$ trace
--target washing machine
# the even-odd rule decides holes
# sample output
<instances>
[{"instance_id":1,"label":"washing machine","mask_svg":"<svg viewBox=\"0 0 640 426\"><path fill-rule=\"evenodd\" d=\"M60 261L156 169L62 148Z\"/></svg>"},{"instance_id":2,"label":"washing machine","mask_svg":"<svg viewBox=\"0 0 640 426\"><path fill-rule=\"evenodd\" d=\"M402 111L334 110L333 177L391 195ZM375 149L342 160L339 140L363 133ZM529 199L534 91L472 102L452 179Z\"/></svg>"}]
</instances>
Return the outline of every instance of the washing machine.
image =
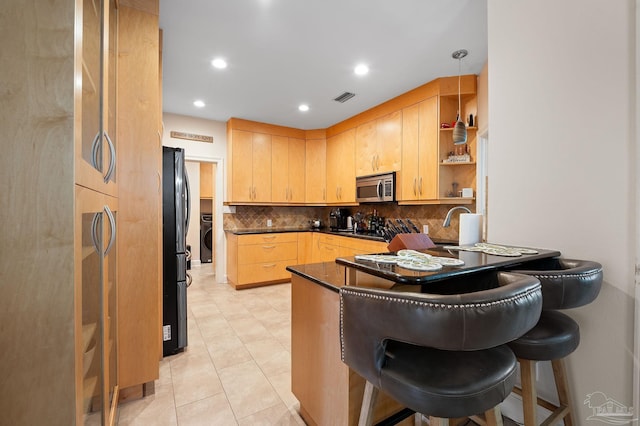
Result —
<instances>
[{"instance_id":1,"label":"washing machine","mask_svg":"<svg viewBox=\"0 0 640 426\"><path fill-rule=\"evenodd\" d=\"M201 214L200 235L200 257L201 263L212 263L212 214Z\"/></svg>"}]
</instances>

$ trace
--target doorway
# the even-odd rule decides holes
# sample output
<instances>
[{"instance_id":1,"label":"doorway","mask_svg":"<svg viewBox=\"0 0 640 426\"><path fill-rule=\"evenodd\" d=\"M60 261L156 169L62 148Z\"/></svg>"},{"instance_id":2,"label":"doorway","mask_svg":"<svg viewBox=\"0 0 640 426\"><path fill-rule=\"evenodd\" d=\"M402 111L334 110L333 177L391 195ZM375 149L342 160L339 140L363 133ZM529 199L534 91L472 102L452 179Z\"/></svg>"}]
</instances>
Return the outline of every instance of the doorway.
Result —
<instances>
[{"instance_id":1,"label":"doorway","mask_svg":"<svg viewBox=\"0 0 640 426\"><path fill-rule=\"evenodd\" d=\"M216 225L215 198L217 163L189 159L185 162L190 181L192 198L191 204L190 221L191 225L187 234L187 243L191 248L191 262L197 264L204 264L211 263L211 267L215 270L216 265L215 234Z\"/></svg>"}]
</instances>

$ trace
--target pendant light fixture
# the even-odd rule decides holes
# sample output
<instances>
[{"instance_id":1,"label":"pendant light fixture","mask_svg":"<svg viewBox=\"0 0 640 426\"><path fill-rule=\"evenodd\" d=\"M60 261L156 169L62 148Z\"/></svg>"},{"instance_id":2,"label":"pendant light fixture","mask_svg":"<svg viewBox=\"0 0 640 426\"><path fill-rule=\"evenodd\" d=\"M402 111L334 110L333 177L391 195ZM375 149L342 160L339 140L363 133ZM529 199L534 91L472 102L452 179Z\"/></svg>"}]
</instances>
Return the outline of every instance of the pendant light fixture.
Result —
<instances>
[{"instance_id":1,"label":"pendant light fixture","mask_svg":"<svg viewBox=\"0 0 640 426\"><path fill-rule=\"evenodd\" d=\"M467 143L467 130L461 116L461 62L462 58L467 57L468 51L464 49L454 51L451 56L459 61L458 90L458 116L453 131L453 143L456 145L461 145Z\"/></svg>"}]
</instances>

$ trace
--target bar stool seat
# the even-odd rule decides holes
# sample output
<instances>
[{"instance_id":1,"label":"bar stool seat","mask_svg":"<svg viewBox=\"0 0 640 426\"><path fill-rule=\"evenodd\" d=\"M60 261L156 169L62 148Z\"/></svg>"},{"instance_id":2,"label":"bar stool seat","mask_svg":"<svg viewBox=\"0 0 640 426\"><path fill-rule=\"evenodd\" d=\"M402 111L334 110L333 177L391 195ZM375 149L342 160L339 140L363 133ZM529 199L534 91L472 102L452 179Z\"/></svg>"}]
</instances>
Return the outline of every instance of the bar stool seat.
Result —
<instances>
[{"instance_id":1,"label":"bar stool seat","mask_svg":"<svg viewBox=\"0 0 640 426\"><path fill-rule=\"evenodd\" d=\"M444 424L447 420L484 413L489 425L502 425L498 406L510 393L514 385L517 363L515 356L505 343L519 337L537 323L542 307L542 298L539 281L533 277L505 272L492 272L491 288L460 294L434 294L414 293L346 286L340 289L340 321L342 360L354 371L366 380L359 425L371 425L377 393L381 390L409 409L431 417L430 425ZM485 275L483 283L489 282Z\"/></svg>"},{"instance_id":2,"label":"bar stool seat","mask_svg":"<svg viewBox=\"0 0 640 426\"><path fill-rule=\"evenodd\" d=\"M578 324L572 319L563 313L551 310L543 310L538 324L532 329L519 338L508 344L518 357L533 360L549 360L563 358L570 354L578 347L580 340L580 333Z\"/></svg>"},{"instance_id":3,"label":"bar stool seat","mask_svg":"<svg viewBox=\"0 0 640 426\"><path fill-rule=\"evenodd\" d=\"M580 307L592 302L599 293L603 277L602 266L596 262L571 259L553 258L523 265L524 269L511 271L536 277L541 281L543 298L543 310L537 325L519 338L507 344L518 358L521 374L521 388L514 388L523 398L524 426L537 426L537 404L553 412L543 423L552 424L562 419L566 426L573 425L571 406L571 392L568 384L564 358L576 350L580 342L580 333L578 324L572 319L558 310ZM536 361L550 361L553 370L559 405L555 405L538 397L535 382L535 365Z\"/></svg>"}]
</instances>

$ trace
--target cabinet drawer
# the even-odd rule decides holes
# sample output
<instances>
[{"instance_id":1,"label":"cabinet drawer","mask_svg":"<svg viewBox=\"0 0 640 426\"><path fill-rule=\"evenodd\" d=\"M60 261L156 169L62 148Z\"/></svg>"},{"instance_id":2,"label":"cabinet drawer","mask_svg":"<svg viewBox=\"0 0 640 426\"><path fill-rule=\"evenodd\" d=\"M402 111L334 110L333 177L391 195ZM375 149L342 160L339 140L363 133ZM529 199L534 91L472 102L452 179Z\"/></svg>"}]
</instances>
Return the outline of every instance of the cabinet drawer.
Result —
<instances>
[{"instance_id":1,"label":"cabinet drawer","mask_svg":"<svg viewBox=\"0 0 640 426\"><path fill-rule=\"evenodd\" d=\"M238 245L250 245L266 243L274 243L293 242L297 242L297 232L287 232L285 233L277 233L269 234L271 233L260 234L240 235L238 238Z\"/></svg>"},{"instance_id":2,"label":"cabinet drawer","mask_svg":"<svg viewBox=\"0 0 640 426\"><path fill-rule=\"evenodd\" d=\"M270 262L240 266L238 270L238 285L241 285L280 280L286 280L291 278L290 272L286 271L286 267L296 263L295 260L284 260L286 261Z\"/></svg>"},{"instance_id":3,"label":"cabinet drawer","mask_svg":"<svg viewBox=\"0 0 640 426\"><path fill-rule=\"evenodd\" d=\"M297 260L297 241L292 242L278 243L268 243L249 245L242 245L238 247L238 264L243 265L259 263L270 262L285 260Z\"/></svg>"}]
</instances>

